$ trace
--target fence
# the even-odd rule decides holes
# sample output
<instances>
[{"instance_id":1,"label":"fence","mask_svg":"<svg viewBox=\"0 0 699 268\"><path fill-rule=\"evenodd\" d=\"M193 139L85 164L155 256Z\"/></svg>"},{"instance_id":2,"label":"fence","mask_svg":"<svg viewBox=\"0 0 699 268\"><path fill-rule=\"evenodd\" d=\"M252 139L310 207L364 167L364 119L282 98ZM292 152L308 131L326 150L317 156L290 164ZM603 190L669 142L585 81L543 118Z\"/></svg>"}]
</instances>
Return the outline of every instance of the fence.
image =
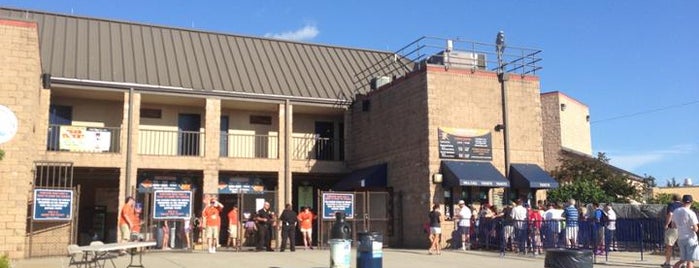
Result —
<instances>
[{"instance_id":1,"label":"fence","mask_svg":"<svg viewBox=\"0 0 699 268\"><path fill-rule=\"evenodd\" d=\"M84 126L62 125L51 124L48 128L47 143L47 151L91 152L92 153L116 153L120 152L120 135L121 129L118 127L90 127Z\"/></svg>"},{"instance_id":2,"label":"fence","mask_svg":"<svg viewBox=\"0 0 699 268\"><path fill-rule=\"evenodd\" d=\"M258 135L250 134L252 135L238 134L221 135L221 156L226 157L251 158L265 158L274 159L278 158L278 137L269 135Z\"/></svg>"},{"instance_id":3,"label":"fence","mask_svg":"<svg viewBox=\"0 0 699 268\"><path fill-rule=\"evenodd\" d=\"M205 136L204 132L188 131L149 130L145 129L139 129L139 154L146 155L159 155L182 156L203 156L205 140Z\"/></svg>"},{"instance_id":4,"label":"fence","mask_svg":"<svg viewBox=\"0 0 699 268\"><path fill-rule=\"evenodd\" d=\"M298 160L314 159L319 160L327 160L334 161L343 160L342 156L343 152L343 140L341 139L326 138L320 137L293 137L293 159Z\"/></svg>"},{"instance_id":5,"label":"fence","mask_svg":"<svg viewBox=\"0 0 699 268\"><path fill-rule=\"evenodd\" d=\"M593 250L599 255L607 254L611 251L639 251L643 257L644 252L658 252L664 248L664 219L621 219L600 224L591 221L567 222L563 220L527 221L509 221L501 218L481 218L473 222L469 232L471 248L498 250L503 253L510 251L522 254L527 253L535 254L540 253L545 249L556 248L569 248ZM451 248L461 248L461 234L455 230L451 235Z\"/></svg>"}]
</instances>

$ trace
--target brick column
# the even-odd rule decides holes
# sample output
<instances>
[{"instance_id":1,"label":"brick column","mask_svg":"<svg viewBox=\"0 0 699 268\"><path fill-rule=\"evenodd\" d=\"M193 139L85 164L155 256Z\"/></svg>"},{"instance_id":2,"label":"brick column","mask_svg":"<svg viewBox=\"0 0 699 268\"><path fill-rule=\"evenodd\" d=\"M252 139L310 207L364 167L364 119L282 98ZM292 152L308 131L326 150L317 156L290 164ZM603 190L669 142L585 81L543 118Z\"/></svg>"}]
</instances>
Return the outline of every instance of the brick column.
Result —
<instances>
[{"instance_id":1,"label":"brick column","mask_svg":"<svg viewBox=\"0 0 699 268\"><path fill-rule=\"evenodd\" d=\"M219 148L220 132L221 100L219 99L207 98L206 102L205 121L205 138L204 163L203 172L204 176L203 181L203 187L204 193L214 194L218 192L219 167L220 147Z\"/></svg>"},{"instance_id":2,"label":"brick column","mask_svg":"<svg viewBox=\"0 0 699 268\"><path fill-rule=\"evenodd\" d=\"M0 205L0 211L4 212L0 220L0 255L8 254L11 259L25 258L28 250L25 243L26 231L27 204L33 176L33 162L46 152L46 131L48 124L48 104L50 92L41 88L41 72L37 26L34 22L8 20L0 19L0 72L0 104L10 109L17 119L18 123L16 135L8 141L0 145L0 149L5 151L4 159L0 161L0 196L4 197Z\"/></svg>"}]
</instances>

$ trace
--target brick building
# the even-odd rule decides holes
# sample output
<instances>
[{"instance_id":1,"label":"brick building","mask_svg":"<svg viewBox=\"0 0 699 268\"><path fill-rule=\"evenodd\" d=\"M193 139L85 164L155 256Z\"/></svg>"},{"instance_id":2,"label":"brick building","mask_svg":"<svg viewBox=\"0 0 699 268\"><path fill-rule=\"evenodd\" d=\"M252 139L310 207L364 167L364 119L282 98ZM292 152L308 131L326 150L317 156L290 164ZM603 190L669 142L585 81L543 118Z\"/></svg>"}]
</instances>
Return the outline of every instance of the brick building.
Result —
<instances>
[{"instance_id":1,"label":"brick building","mask_svg":"<svg viewBox=\"0 0 699 268\"><path fill-rule=\"evenodd\" d=\"M421 41L438 43L439 49L417 54L365 50L190 30L39 12L0 8L0 69L0 104L9 108L20 121L16 137L0 146L7 153L0 164L2 208L9 215L1 219L0 250L14 258L62 254L67 243L83 244L94 238L117 241L116 216L126 196L135 196L143 207L147 239L161 222L153 218L153 188L192 191L195 200L205 200L208 195L218 195L227 208L237 204L244 213L254 211L259 200L271 201L276 211L288 202L320 211L319 193L330 190L357 191L368 203L355 217L355 226L385 231L387 245L410 247L424 247L421 226L432 203L443 204L445 213L453 215L452 205L458 200L501 204L512 198L524 197L534 201L545 197L545 190L557 185L547 174L547 98L540 95L536 50L519 49L524 53L503 59L514 66L506 83L507 106L504 102L492 46L468 50L474 44L438 39ZM44 222L26 219L35 198L32 189L69 189L77 194L70 222ZM201 210L202 202L192 202L194 214ZM503 125L503 105L508 113L508 125ZM573 138L582 147L590 142ZM504 131L510 136L505 151ZM174 228L181 229L181 222L173 221ZM507 150L510 167L505 164Z\"/></svg>"}]
</instances>

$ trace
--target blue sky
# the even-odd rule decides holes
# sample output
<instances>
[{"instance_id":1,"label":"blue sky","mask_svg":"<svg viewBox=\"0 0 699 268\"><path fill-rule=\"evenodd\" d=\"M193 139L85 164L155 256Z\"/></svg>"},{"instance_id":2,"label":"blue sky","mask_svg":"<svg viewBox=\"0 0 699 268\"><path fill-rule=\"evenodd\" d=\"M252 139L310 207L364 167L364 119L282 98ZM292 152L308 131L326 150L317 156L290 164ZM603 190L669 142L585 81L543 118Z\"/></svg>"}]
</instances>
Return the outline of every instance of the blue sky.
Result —
<instances>
[{"instance_id":1,"label":"blue sky","mask_svg":"<svg viewBox=\"0 0 699 268\"><path fill-rule=\"evenodd\" d=\"M51 0L0 0L0 5L46 11L237 34L289 38L323 44L394 51L422 36L456 37L485 42L493 42L497 31L504 30L509 45L542 49L543 69L540 73L542 92L558 90L588 105L591 111L593 151L606 152L614 164L640 175L648 174L658 178L659 185L665 185L665 180L673 177L678 179L691 178L699 184L699 45L699 1L634 1L630 0L556 1L351 1L215 1Z\"/></svg>"}]
</instances>

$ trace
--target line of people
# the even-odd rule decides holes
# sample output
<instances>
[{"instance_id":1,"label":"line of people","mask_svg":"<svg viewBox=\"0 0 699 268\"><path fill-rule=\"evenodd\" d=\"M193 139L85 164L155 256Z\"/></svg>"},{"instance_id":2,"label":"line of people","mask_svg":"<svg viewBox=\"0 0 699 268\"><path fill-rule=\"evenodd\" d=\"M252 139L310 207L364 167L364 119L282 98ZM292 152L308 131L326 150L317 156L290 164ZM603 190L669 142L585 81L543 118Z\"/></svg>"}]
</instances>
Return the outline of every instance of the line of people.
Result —
<instances>
[{"instance_id":1,"label":"line of people","mask_svg":"<svg viewBox=\"0 0 699 268\"><path fill-rule=\"evenodd\" d=\"M528 251L534 254L542 254L544 248L565 246L571 248L594 246L597 254L602 254L607 244L611 246L611 250L615 250L616 214L609 203L604 206L593 202L590 213L580 207L576 206L575 200L571 199L566 206L560 206L554 203L546 204L542 201L532 207L522 200L517 200L500 210L496 206L485 203L479 210L478 206L467 206L464 200L459 201L454 213L455 235L452 240L461 240L460 248L465 251L475 247L499 246L503 250L509 250L523 254ZM443 219L440 210L440 206L436 204L428 216L428 221L424 226L425 232L429 233L430 245L429 254L440 254L439 244L441 240L441 223ZM586 221L585 228L581 235L580 226L580 221ZM586 234L593 231L597 233L591 234Z\"/></svg>"}]
</instances>

